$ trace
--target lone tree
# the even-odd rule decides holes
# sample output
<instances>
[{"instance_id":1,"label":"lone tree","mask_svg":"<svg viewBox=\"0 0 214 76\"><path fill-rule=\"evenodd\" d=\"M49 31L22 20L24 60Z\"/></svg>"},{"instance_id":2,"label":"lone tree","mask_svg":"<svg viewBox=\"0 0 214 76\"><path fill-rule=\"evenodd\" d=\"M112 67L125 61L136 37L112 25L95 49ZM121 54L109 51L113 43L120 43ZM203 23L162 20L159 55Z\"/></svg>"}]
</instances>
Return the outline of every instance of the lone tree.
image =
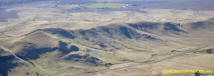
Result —
<instances>
[{"instance_id":1,"label":"lone tree","mask_svg":"<svg viewBox=\"0 0 214 76\"><path fill-rule=\"evenodd\" d=\"M201 75L199 71L198 71L194 73L194 76L200 76Z\"/></svg>"}]
</instances>

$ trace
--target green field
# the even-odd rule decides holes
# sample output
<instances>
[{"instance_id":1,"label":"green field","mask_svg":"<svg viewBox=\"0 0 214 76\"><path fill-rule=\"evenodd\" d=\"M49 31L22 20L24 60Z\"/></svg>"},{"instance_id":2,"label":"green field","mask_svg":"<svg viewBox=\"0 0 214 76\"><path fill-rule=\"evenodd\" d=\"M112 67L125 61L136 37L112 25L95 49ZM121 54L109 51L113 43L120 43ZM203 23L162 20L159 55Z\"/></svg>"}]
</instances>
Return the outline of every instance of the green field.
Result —
<instances>
[{"instance_id":1,"label":"green field","mask_svg":"<svg viewBox=\"0 0 214 76\"><path fill-rule=\"evenodd\" d=\"M95 3L97 4L92 4L85 7L89 8L119 8L125 4L113 3Z\"/></svg>"}]
</instances>

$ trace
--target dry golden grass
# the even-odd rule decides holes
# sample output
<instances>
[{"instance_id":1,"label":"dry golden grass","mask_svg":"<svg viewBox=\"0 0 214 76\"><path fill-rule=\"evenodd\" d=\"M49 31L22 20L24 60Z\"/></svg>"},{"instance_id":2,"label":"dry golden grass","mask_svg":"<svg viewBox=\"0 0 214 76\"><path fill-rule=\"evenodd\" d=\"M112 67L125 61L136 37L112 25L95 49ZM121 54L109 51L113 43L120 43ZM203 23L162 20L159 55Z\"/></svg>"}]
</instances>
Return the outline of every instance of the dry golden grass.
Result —
<instances>
[{"instance_id":1,"label":"dry golden grass","mask_svg":"<svg viewBox=\"0 0 214 76\"><path fill-rule=\"evenodd\" d=\"M208 70L214 70L212 65L213 63L213 54L201 53L194 53L209 48L210 48L214 45L213 40L214 42L213 30L187 31L191 34L179 35L171 35L161 34L161 31L155 31L159 33L151 33L143 31L137 31L138 33L143 34L147 34L161 39L166 42L151 41L144 39L128 39L122 36L118 26L124 26L129 28L132 30L137 30L133 28L128 26L127 27L127 23L148 22L155 22L162 23L167 22L178 23L182 24L185 28L189 29L190 23L200 21L206 21L214 17L214 11L200 11L184 10L162 9L141 9L148 13L143 13L127 11L119 11L107 13L106 14L95 12L66 12L62 13L62 10L50 7L42 8L36 8L40 5L33 7L27 7L29 6L12 8L9 10L15 10L19 11L20 18L11 20L8 22L0 22L0 38L1 46L8 48L14 53L24 50L19 50L27 45L26 42L35 44L39 47L59 47L59 41L67 42L69 46L72 45L78 46L81 50L78 52L74 52L64 55L61 58L59 50L55 50L51 52L47 52L40 55L38 59L28 61L34 63L30 66L24 66L16 67L8 74L12 76L17 75L24 76L26 71L32 71L28 68L33 68L37 71L45 76L64 76L68 75L75 76L85 76L89 75L94 76L147 76L149 75L156 76L160 75L167 76L167 75L161 73L162 70L167 69L188 69L193 70L197 69ZM49 33L42 31L38 31L31 33L29 33L38 29L44 29L46 28L61 28L69 31L78 32L80 29L85 30L89 30L93 28L98 31L102 36L95 38L89 35L83 35L93 39L87 40L81 38L72 39ZM104 62L115 64L113 66L107 67L102 65L98 66L88 64L69 61L64 60L63 57L67 57L72 54L86 55L88 54L95 57L100 59ZM104 32L100 29L100 26L111 28L117 31L111 35L116 38L107 37ZM107 48L102 48L96 44L103 41L109 44ZM102 5L96 5L96 7L107 7L108 5L100 6ZM60 8L72 8L74 7L62 6ZM187 74L174 74L177 75L183 76ZM92 51L86 51L86 49L90 49ZM80 36L79 32L76 36ZM176 50L176 52L172 52L172 50ZM5 36L8 35L9 37Z\"/></svg>"}]
</instances>

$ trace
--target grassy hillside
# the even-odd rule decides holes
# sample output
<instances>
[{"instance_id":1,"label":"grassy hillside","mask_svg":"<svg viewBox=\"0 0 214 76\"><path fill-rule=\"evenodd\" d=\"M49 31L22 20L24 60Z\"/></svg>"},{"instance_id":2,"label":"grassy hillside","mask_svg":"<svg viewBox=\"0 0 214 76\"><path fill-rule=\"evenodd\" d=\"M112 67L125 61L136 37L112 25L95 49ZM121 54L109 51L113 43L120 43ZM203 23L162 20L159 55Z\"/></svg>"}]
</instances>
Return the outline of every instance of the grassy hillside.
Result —
<instances>
[{"instance_id":1,"label":"grassy hillside","mask_svg":"<svg viewBox=\"0 0 214 76\"><path fill-rule=\"evenodd\" d=\"M8 21L0 22L0 76L77 76L184 76L191 75L193 73L165 74L161 71L170 69L181 70L209 70L214 71L213 63L214 27L214 11L188 10L166 9L152 9L146 8L136 5L126 8L120 8L124 4L114 3L102 3L94 4L85 2L86 4L77 4L85 0L71 0L73 1L66 0L65 4L61 3L56 7L56 3L32 3L15 7L5 8L3 13L13 14L8 12L13 11L17 11L18 18L8 19ZM92 8L110 8L108 9L94 9ZM92 4L86 8L87 4ZM8 16L4 14L0 17ZM133 2L142 5L141 3Z\"/></svg>"}]
</instances>

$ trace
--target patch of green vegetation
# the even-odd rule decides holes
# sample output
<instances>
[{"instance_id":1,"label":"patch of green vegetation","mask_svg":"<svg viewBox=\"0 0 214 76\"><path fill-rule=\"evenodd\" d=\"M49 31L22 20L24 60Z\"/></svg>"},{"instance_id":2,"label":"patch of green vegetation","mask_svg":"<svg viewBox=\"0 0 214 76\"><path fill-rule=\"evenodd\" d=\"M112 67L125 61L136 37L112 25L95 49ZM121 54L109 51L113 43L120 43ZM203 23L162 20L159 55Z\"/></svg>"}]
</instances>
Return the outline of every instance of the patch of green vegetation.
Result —
<instances>
[{"instance_id":1,"label":"patch of green vegetation","mask_svg":"<svg viewBox=\"0 0 214 76\"><path fill-rule=\"evenodd\" d=\"M81 6L76 4L72 4L70 5L66 5L60 6L60 7L68 9L71 8L76 8Z\"/></svg>"},{"instance_id":2,"label":"patch of green vegetation","mask_svg":"<svg viewBox=\"0 0 214 76\"><path fill-rule=\"evenodd\" d=\"M119 8L125 4L113 3L95 3L97 4L92 4L85 7L89 8Z\"/></svg>"}]
</instances>

